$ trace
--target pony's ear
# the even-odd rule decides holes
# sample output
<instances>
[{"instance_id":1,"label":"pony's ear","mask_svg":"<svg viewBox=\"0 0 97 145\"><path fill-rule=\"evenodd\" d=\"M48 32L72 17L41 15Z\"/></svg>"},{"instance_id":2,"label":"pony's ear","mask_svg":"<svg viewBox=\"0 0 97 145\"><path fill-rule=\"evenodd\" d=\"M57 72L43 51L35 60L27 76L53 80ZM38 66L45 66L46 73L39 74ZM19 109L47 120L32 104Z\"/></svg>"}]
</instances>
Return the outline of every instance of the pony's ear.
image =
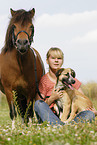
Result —
<instances>
[{"instance_id":1,"label":"pony's ear","mask_svg":"<svg viewBox=\"0 0 97 145\"><path fill-rule=\"evenodd\" d=\"M12 17L13 17L16 12L17 11L14 11L11 7L10 10Z\"/></svg>"},{"instance_id":2,"label":"pony's ear","mask_svg":"<svg viewBox=\"0 0 97 145\"><path fill-rule=\"evenodd\" d=\"M56 77L59 77L63 71L65 69L63 68L59 69L58 70L56 73Z\"/></svg>"},{"instance_id":3,"label":"pony's ear","mask_svg":"<svg viewBox=\"0 0 97 145\"><path fill-rule=\"evenodd\" d=\"M35 9L34 8L28 12L30 13L32 18L33 18L33 17L35 13Z\"/></svg>"},{"instance_id":4,"label":"pony's ear","mask_svg":"<svg viewBox=\"0 0 97 145\"><path fill-rule=\"evenodd\" d=\"M72 68L71 71L71 75L74 79L76 75L76 74L74 70Z\"/></svg>"}]
</instances>

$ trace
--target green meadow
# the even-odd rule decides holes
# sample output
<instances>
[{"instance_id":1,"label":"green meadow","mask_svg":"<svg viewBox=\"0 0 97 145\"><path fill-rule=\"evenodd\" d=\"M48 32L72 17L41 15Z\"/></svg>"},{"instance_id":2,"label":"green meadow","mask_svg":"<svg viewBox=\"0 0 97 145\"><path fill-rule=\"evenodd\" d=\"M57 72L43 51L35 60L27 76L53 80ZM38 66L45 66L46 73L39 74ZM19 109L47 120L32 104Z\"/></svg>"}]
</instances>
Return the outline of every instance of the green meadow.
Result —
<instances>
[{"instance_id":1,"label":"green meadow","mask_svg":"<svg viewBox=\"0 0 97 145\"><path fill-rule=\"evenodd\" d=\"M20 116L18 114L15 124L15 128L16 129L12 130L11 125L12 125L11 120L9 116L9 110L6 98L4 95L1 95L0 98L0 145L97 145L97 116L95 119L92 123L80 123L72 125L70 124L62 126L51 126L46 122L45 122L42 124L38 124L36 117L34 117L32 123L27 126L26 125L22 123L22 120ZM97 110L97 83L91 82L90 83L84 84L82 87L83 92L90 98L94 105Z\"/></svg>"}]
</instances>

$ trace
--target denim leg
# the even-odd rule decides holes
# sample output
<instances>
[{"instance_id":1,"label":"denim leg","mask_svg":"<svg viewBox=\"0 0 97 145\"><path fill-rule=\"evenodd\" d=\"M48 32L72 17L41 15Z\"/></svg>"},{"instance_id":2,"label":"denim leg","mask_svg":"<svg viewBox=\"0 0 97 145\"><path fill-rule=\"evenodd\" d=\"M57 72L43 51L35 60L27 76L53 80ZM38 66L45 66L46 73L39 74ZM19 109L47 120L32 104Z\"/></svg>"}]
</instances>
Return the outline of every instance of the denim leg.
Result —
<instances>
[{"instance_id":1,"label":"denim leg","mask_svg":"<svg viewBox=\"0 0 97 145\"><path fill-rule=\"evenodd\" d=\"M82 122L87 122L87 121L91 122L95 119L95 115L92 111L86 110L87 111L83 111L79 113L75 116L74 120L76 123L80 122L84 123Z\"/></svg>"},{"instance_id":2,"label":"denim leg","mask_svg":"<svg viewBox=\"0 0 97 145\"><path fill-rule=\"evenodd\" d=\"M41 100L37 100L35 103L34 108L36 115L40 123L40 120L42 122L46 121L53 125L54 124L55 125L60 124L61 125L65 125L65 123L64 123L53 113L51 109L50 109L48 104ZM74 121L77 123L82 122L82 123L87 121L91 122L95 119L95 115L92 111L86 110L87 111L83 111L79 113L75 116ZM71 123L73 123L72 120Z\"/></svg>"},{"instance_id":3,"label":"denim leg","mask_svg":"<svg viewBox=\"0 0 97 145\"><path fill-rule=\"evenodd\" d=\"M40 116L40 118L42 121L42 122L46 121L50 123L52 125L57 125L58 124L62 125L66 124L64 123L55 115L51 109L50 109L48 104L41 100L37 100L35 103L34 108L35 111L37 116L38 116L38 120L39 118Z\"/></svg>"}]
</instances>

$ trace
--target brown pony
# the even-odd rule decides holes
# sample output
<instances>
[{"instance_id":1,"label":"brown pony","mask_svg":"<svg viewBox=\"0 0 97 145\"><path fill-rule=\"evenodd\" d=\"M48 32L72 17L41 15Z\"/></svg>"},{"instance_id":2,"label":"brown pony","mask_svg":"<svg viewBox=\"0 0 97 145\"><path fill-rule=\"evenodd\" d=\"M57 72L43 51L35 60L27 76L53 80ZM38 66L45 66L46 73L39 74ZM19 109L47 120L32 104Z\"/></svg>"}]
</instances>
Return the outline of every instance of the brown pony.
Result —
<instances>
[{"instance_id":1,"label":"brown pony","mask_svg":"<svg viewBox=\"0 0 97 145\"><path fill-rule=\"evenodd\" d=\"M12 120L12 127L14 127L14 120L16 116L15 105L12 92L13 90L17 92L17 100L16 100L19 106L20 110L20 114L24 120L25 113L27 109L27 119L33 117L33 101L35 96L37 92L35 79L36 77L37 84L44 73L44 67L41 58L39 54L35 49L30 47L33 40L34 32L34 27L32 21L35 13L35 9L33 8L32 10L26 11L22 9L20 10L15 11L11 9L10 8L11 12L12 19L11 17L10 22L7 31L5 40L5 44L0 55L0 90L6 95L10 111L10 116ZM32 102L32 106L31 104L28 108L30 102ZM36 75L34 74L37 73Z\"/></svg>"}]
</instances>

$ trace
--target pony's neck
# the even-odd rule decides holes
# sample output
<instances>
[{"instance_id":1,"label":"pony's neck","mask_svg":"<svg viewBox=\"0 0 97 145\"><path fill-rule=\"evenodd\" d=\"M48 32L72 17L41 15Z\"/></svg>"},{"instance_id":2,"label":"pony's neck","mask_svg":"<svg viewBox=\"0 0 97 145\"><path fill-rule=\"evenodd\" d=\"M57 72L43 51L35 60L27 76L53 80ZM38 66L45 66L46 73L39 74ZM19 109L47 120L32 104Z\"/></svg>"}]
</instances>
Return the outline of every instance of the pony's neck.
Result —
<instances>
[{"instance_id":1,"label":"pony's neck","mask_svg":"<svg viewBox=\"0 0 97 145\"><path fill-rule=\"evenodd\" d=\"M20 62L24 62L27 61L30 56L29 50L30 51L29 49L27 52L23 54L18 51L17 52L17 58L18 58L22 61Z\"/></svg>"}]
</instances>

